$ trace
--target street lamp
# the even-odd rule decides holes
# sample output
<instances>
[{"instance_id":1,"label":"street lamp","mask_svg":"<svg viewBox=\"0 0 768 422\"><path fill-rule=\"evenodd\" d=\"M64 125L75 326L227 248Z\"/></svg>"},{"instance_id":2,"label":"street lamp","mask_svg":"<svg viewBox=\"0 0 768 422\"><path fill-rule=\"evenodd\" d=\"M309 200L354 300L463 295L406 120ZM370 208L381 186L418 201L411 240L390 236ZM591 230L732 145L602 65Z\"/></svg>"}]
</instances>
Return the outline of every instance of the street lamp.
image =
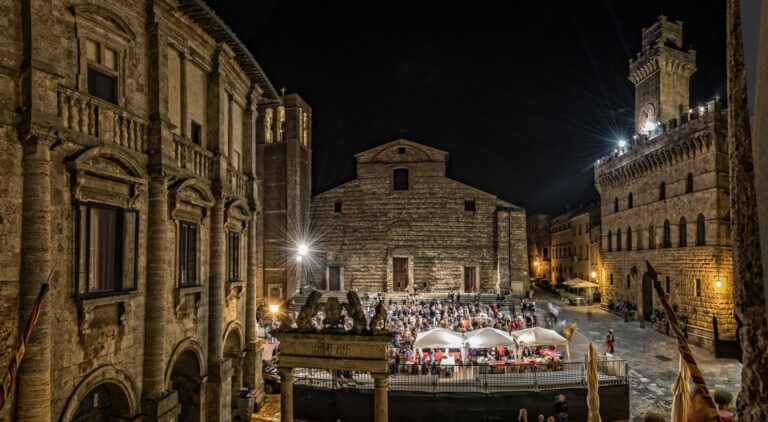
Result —
<instances>
[{"instance_id":1,"label":"street lamp","mask_svg":"<svg viewBox=\"0 0 768 422\"><path fill-rule=\"evenodd\" d=\"M270 313L275 314L279 312L279 305L277 304L271 304L270 303L269 308Z\"/></svg>"},{"instance_id":2,"label":"street lamp","mask_svg":"<svg viewBox=\"0 0 768 422\"><path fill-rule=\"evenodd\" d=\"M592 279L593 278L596 278L597 274L594 270L591 274Z\"/></svg>"},{"instance_id":3,"label":"street lamp","mask_svg":"<svg viewBox=\"0 0 768 422\"><path fill-rule=\"evenodd\" d=\"M309 250L307 245L303 243L302 243L298 245L297 249L297 253L296 260L300 263L307 254L308 254Z\"/></svg>"},{"instance_id":4,"label":"street lamp","mask_svg":"<svg viewBox=\"0 0 768 422\"><path fill-rule=\"evenodd\" d=\"M618 141L618 145L620 148L624 148L626 145L626 141L622 139Z\"/></svg>"}]
</instances>

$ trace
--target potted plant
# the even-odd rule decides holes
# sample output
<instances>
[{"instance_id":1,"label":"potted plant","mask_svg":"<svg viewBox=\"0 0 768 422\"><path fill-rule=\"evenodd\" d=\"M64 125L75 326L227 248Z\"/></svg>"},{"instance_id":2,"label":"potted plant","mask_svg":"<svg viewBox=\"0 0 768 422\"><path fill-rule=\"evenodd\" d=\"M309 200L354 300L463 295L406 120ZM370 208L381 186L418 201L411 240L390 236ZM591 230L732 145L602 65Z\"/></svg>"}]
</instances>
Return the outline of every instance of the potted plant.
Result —
<instances>
[{"instance_id":1,"label":"potted plant","mask_svg":"<svg viewBox=\"0 0 768 422\"><path fill-rule=\"evenodd\" d=\"M718 390L714 392L713 398L715 402L718 406L720 410L729 410L730 405L733 399L733 395L728 391L722 390Z\"/></svg>"}]
</instances>

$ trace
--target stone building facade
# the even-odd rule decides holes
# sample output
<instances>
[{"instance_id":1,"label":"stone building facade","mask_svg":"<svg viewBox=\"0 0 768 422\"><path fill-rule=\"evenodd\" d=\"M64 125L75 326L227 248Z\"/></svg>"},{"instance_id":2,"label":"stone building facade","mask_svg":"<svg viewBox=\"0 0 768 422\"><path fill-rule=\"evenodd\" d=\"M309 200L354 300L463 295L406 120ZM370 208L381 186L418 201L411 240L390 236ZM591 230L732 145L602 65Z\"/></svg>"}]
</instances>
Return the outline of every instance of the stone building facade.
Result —
<instances>
[{"instance_id":1,"label":"stone building facade","mask_svg":"<svg viewBox=\"0 0 768 422\"><path fill-rule=\"evenodd\" d=\"M490 194L445 177L448 153L406 140L400 139L357 154L357 178L311 198L311 220L318 239L311 265L311 281L315 287L325 290L392 291L412 291L415 286L419 292L477 291L490 292L512 288L518 293L522 292L528 279L528 266L526 260L525 211Z\"/></svg>"},{"instance_id":2,"label":"stone building facade","mask_svg":"<svg viewBox=\"0 0 768 422\"><path fill-rule=\"evenodd\" d=\"M542 279L551 280L551 267L549 215L537 213L531 215L526 218L526 232L528 249L529 267L529 272L534 279Z\"/></svg>"},{"instance_id":3,"label":"stone building facade","mask_svg":"<svg viewBox=\"0 0 768 422\"><path fill-rule=\"evenodd\" d=\"M307 220L311 111L297 95L279 96L248 50L201 0L139 1L9 1L0 5L0 154L0 362L8 362L15 349L19 329L29 314L36 294L52 270L50 290L24 356L11 396L0 414L1 421L230 421L234 395L241 386L261 389L261 344L257 337L256 305L282 278L273 279L264 267L271 249L283 246L269 231L267 215L285 210L285 225ZM274 167L287 176L273 176Z\"/></svg>"},{"instance_id":4,"label":"stone building facade","mask_svg":"<svg viewBox=\"0 0 768 422\"><path fill-rule=\"evenodd\" d=\"M552 270L551 282L555 284L575 278L589 281L598 282L599 275L591 276L600 261L600 249L593 244L591 235L597 230L599 233L600 219L600 209L596 207L578 208L554 217L550 220L550 230L552 258L551 262Z\"/></svg>"},{"instance_id":5,"label":"stone building facade","mask_svg":"<svg viewBox=\"0 0 768 422\"><path fill-rule=\"evenodd\" d=\"M642 283L646 259L655 268L679 315L688 317L689 340L708 347L712 342L713 317L717 317L720 333L729 336L735 333L731 275L732 269L729 222L729 174L726 118L720 103L715 100L701 106L689 107L688 79L695 70L695 52L682 50L682 22L669 22L664 16L644 31L642 51L630 63L630 79L636 86L636 134L628 144L596 162L594 180L601 197L602 240L603 261L601 290L603 302L632 301L646 318L652 310L661 308L652 286Z\"/></svg>"}]
</instances>

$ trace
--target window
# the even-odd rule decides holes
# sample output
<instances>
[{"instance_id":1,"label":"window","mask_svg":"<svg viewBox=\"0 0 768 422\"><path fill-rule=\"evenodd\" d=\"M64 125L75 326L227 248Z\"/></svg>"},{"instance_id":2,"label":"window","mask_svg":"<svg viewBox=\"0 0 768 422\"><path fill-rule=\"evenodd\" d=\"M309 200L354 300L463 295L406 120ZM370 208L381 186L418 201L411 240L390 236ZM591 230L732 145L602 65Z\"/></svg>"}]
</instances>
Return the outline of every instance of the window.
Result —
<instances>
[{"instance_id":1,"label":"window","mask_svg":"<svg viewBox=\"0 0 768 422\"><path fill-rule=\"evenodd\" d=\"M618 212L619 210L619 202L618 198L615 198L614 201L614 212Z\"/></svg>"},{"instance_id":2,"label":"window","mask_svg":"<svg viewBox=\"0 0 768 422\"><path fill-rule=\"evenodd\" d=\"M617 235L617 242L616 249L617 251L621 251L622 250L621 243L622 245L621 231L619 228L617 231L616 237Z\"/></svg>"},{"instance_id":3,"label":"window","mask_svg":"<svg viewBox=\"0 0 768 422\"><path fill-rule=\"evenodd\" d=\"M116 51L103 45L102 43L87 39L86 42L86 52L88 65L87 74L87 86L89 94L96 97L112 103L117 103L117 75L118 55Z\"/></svg>"},{"instance_id":4,"label":"window","mask_svg":"<svg viewBox=\"0 0 768 422\"><path fill-rule=\"evenodd\" d=\"M631 251L632 249L632 236L631 227L627 227L626 240L626 249L627 251Z\"/></svg>"},{"instance_id":5,"label":"window","mask_svg":"<svg viewBox=\"0 0 768 422\"><path fill-rule=\"evenodd\" d=\"M695 280L696 296L699 297L701 296L701 279L697 279Z\"/></svg>"},{"instance_id":6,"label":"window","mask_svg":"<svg viewBox=\"0 0 768 422\"><path fill-rule=\"evenodd\" d=\"M679 240L678 245L679 247L683 247L687 246L687 222L684 216L680 219L679 226Z\"/></svg>"},{"instance_id":7,"label":"window","mask_svg":"<svg viewBox=\"0 0 768 422\"><path fill-rule=\"evenodd\" d=\"M612 233L610 230L608 233L608 247L607 245L608 252L612 252Z\"/></svg>"},{"instance_id":8,"label":"window","mask_svg":"<svg viewBox=\"0 0 768 422\"><path fill-rule=\"evenodd\" d=\"M636 241L636 249L638 250L642 250L644 246L643 247L642 238L642 231L641 227L637 226L635 233L637 238Z\"/></svg>"},{"instance_id":9,"label":"window","mask_svg":"<svg viewBox=\"0 0 768 422\"><path fill-rule=\"evenodd\" d=\"M665 280L666 282L666 292L669 293L670 293L670 277L668 276L667 275Z\"/></svg>"},{"instance_id":10,"label":"window","mask_svg":"<svg viewBox=\"0 0 768 422\"><path fill-rule=\"evenodd\" d=\"M626 287L629 288L631 287L631 279L629 274L627 274L626 279Z\"/></svg>"},{"instance_id":11,"label":"window","mask_svg":"<svg viewBox=\"0 0 768 422\"><path fill-rule=\"evenodd\" d=\"M612 272L610 275L610 284L613 285L614 283L614 275Z\"/></svg>"},{"instance_id":12,"label":"window","mask_svg":"<svg viewBox=\"0 0 768 422\"><path fill-rule=\"evenodd\" d=\"M548 259L548 248L543 248L543 257L544 259Z\"/></svg>"},{"instance_id":13,"label":"window","mask_svg":"<svg viewBox=\"0 0 768 422\"><path fill-rule=\"evenodd\" d=\"M228 277L229 281L240 281L239 273L240 269L239 249L240 243L240 237L238 232L228 231Z\"/></svg>"},{"instance_id":14,"label":"window","mask_svg":"<svg viewBox=\"0 0 768 422\"><path fill-rule=\"evenodd\" d=\"M408 169L395 169L393 172L393 190L408 190Z\"/></svg>"},{"instance_id":15,"label":"window","mask_svg":"<svg viewBox=\"0 0 768 422\"><path fill-rule=\"evenodd\" d=\"M686 193L692 193L693 191L693 177L692 173L689 173L686 178Z\"/></svg>"},{"instance_id":16,"label":"window","mask_svg":"<svg viewBox=\"0 0 768 422\"><path fill-rule=\"evenodd\" d=\"M665 200L666 198L666 187L665 182L662 182L659 187L659 200Z\"/></svg>"},{"instance_id":17,"label":"window","mask_svg":"<svg viewBox=\"0 0 768 422\"><path fill-rule=\"evenodd\" d=\"M179 225L179 287L193 286L197 285L196 258L197 224L191 222L181 221Z\"/></svg>"},{"instance_id":18,"label":"window","mask_svg":"<svg viewBox=\"0 0 768 422\"><path fill-rule=\"evenodd\" d=\"M201 145L202 139L202 128L201 124L191 120L190 134L190 138L193 143L197 145Z\"/></svg>"},{"instance_id":19,"label":"window","mask_svg":"<svg viewBox=\"0 0 768 422\"><path fill-rule=\"evenodd\" d=\"M670 226L669 220L665 220L663 228L663 248L667 248L671 247L671 243Z\"/></svg>"},{"instance_id":20,"label":"window","mask_svg":"<svg viewBox=\"0 0 768 422\"><path fill-rule=\"evenodd\" d=\"M656 245L655 235L655 231L653 225L649 225L648 232L648 248L651 249L655 249Z\"/></svg>"},{"instance_id":21,"label":"window","mask_svg":"<svg viewBox=\"0 0 768 422\"><path fill-rule=\"evenodd\" d=\"M474 212L476 208L475 200L465 200L464 203L464 210L467 211Z\"/></svg>"},{"instance_id":22,"label":"window","mask_svg":"<svg viewBox=\"0 0 768 422\"><path fill-rule=\"evenodd\" d=\"M341 213L342 211L342 203L337 201L338 202L334 202L334 206L333 207L334 213Z\"/></svg>"},{"instance_id":23,"label":"window","mask_svg":"<svg viewBox=\"0 0 768 422\"><path fill-rule=\"evenodd\" d=\"M633 207L633 195L631 192L628 197L628 209L634 208Z\"/></svg>"},{"instance_id":24,"label":"window","mask_svg":"<svg viewBox=\"0 0 768 422\"><path fill-rule=\"evenodd\" d=\"M399 147L398 150L398 154L405 154L406 152L406 148L404 147Z\"/></svg>"},{"instance_id":25,"label":"window","mask_svg":"<svg viewBox=\"0 0 768 422\"><path fill-rule=\"evenodd\" d=\"M76 206L76 270L75 291L78 296L97 295L105 295L134 289L137 261L136 245L138 237L138 211L97 204L85 204L81 203Z\"/></svg>"},{"instance_id":26,"label":"window","mask_svg":"<svg viewBox=\"0 0 768 422\"><path fill-rule=\"evenodd\" d=\"M696 246L703 246L706 244L705 227L705 219L702 213L697 218L697 239Z\"/></svg>"}]
</instances>

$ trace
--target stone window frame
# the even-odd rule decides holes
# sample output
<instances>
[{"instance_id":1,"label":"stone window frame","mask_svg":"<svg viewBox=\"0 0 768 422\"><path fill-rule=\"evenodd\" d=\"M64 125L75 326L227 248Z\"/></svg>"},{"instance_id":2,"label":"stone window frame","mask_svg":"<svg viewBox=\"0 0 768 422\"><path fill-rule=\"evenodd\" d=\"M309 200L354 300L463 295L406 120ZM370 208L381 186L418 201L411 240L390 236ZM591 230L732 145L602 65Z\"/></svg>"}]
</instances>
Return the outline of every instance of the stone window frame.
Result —
<instances>
[{"instance_id":1,"label":"stone window frame","mask_svg":"<svg viewBox=\"0 0 768 422\"><path fill-rule=\"evenodd\" d=\"M663 225L662 242L662 247L665 248L670 248L671 246L671 225L668 219L665 221Z\"/></svg>"},{"instance_id":2,"label":"stone window frame","mask_svg":"<svg viewBox=\"0 0 768 422\"><path fill-rule=\"evenodd\" d=\"M401 191L405 192L410 190L410 173L408 168L402 167L393 168L391 173L392 177L391 190L394 191ZM404 188L402 188L402 185L398 185L398 178L396 174L404 175ZM402 184L402 175L400 181Z\"/></svg>"},{"instance_id":3,"label":"stone window frame","mask_svg":"<svg viewBox=\"0 0 768 422\"><path fill-rule=\"evenodd\" d=\"M100 6L90 5L78 5L70 9L75 18L75 30L78 53L77 88L88 96L88 67L92 66L99 71L116 76L116 105L122 108L126 107L126 97L125 93L126 81L126 62L135 35L124 20L117 14ZM116 72L98 64L91 64L87 57L87 39L89 39L100 44L103 53L104 48L110 48L116 52ZM104 24L105 20L111 24Z\"/></svg>"},{"instance_id":4,"label":"stone window frame","mask_svg":"<svg viewBox=\"0 0 768 422\"><path fill-rule=\"evenodd\" d=\"M334 214L341 214L343 209L342 206L342 201L334 201L333 206L333 210Z\"/></svg>"},{"instance_id":5,"label":"stone window frame","mask_svg":"<svg viewBox=\"0 0 768 422\"><path fill-rule=\"evenodd\" d=\"M686 247L688 243L687 240L687 220L684 216L679 220L678 231L678 247Z\"/></svg>"},{"instance_id":6,"label":"stone window frame","mask_svg":"<svg viewBox=\"0 0 768 422\"><path fill-rule=\"evenodd\" d=\"M176 278L178 287L181 289L200 286L201 284L200 269L200 252L202 220L202 215L198 218L190 218L186 215L183 216L175 221L176 229L176 240L175 245L177 245L177 271ZM181 243L182 229L184 225L194 226L195 238L195 246L194 250L195 258L195 275L193 283L182 282L182 277L181 270L182 264L181 259L182 247Z\"/></svg>"},{"instance_id":7,"label":"stone window frame","mask_svg":"<svg viewBox=\"0 0 768 422\"><path fill-rule=\"evenodd\" d=\"M476 200L474 199L465 199L464 202L464 211L470 213L474 214L476 212L477 208Z\"/></svg>"},{"instance_id":8,"label":"stone window frame","mask_svg":"<svg viewBox=\"0 0 768 422\"><path fill-rule=\"evenodd\" d=\"M231 199L225 206L224 226L225 236L226 279L227 289L227 296L226 298L228 303L234 300L239 300L245 289L245 278L247 278L247 256L253 252L248 249L248 243L247 235L248 225L253 223L251 220L251 212L246 202L241 199ZM237 232L239 237L238 272L240 276L240 280L229 280L229 255L230 251L229 244L229 236L228 232ZM245 255L241 251L246 250Z\"/></svg>"},{"instance_id":9,"label":"stone window frame","mask_svg":"<svg viewBox=\"0 0 768 422\"><path fill-rule=\"evenodd\" d=\"M704 215L700 213L697 217L696 224L697 229L696 234L696 246L706 246L706 221Z\"/></svg>"}]
</instances>

